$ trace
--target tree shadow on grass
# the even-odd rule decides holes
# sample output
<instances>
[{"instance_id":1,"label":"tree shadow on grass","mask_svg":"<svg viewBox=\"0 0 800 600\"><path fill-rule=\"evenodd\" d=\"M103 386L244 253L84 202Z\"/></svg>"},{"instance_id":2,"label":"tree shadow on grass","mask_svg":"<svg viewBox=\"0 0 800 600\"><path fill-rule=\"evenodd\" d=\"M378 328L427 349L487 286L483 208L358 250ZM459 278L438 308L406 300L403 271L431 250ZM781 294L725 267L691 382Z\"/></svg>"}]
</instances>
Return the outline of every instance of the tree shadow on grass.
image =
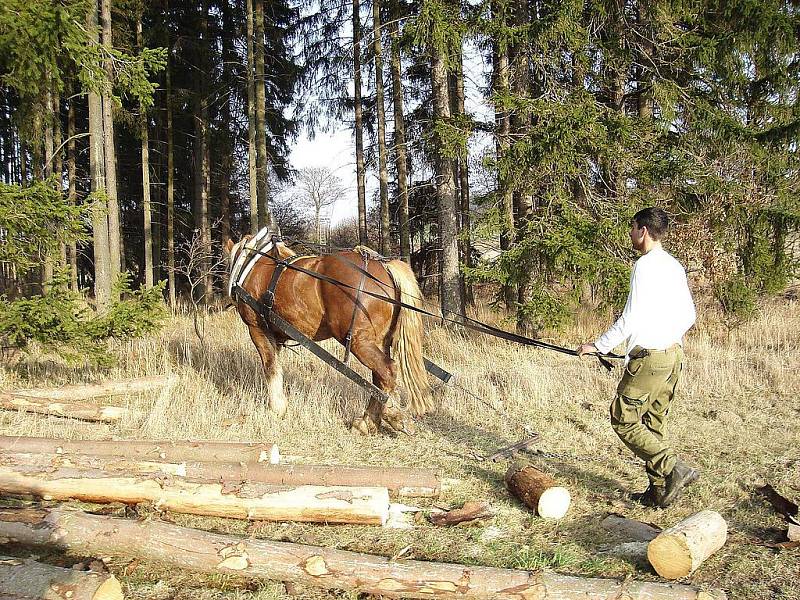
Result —
<instances>
[{"instance_id":1,"label":"tree shadow on grass","mask_svg":"<svg viewBox=\"0 0 800 600\"><path fill-rule=\"evenodd\" d=\"M541 470L555 474L557 478L573 480L583 487L591 489L595 495L618 499L624 487L619 481L611 479L592 468L591 461L579 456L554 458L542 456L533 443L530 448L518 452L509 459L500 459L506 462L513 460L527 461ZM509 437L464 423L452 415L444 412L438 412L425 418L423 422L433 433L445 438L459 448L459 455L471 464L476 464L476 455L488 456L500 449L521 440ZM492 472L492 480L497 477ZM494 464L488 461L487 465Z\"/></svg>"},{"instance_id":2,"label":"tree shadow on grass","mask_svg":"<svg viewBox=\"0 0 800 600\"><path fill-rule=\"evenodd\" d=\"M73 384L95 383L102 379L110 370L109 369L87 364L73 365L56 361L50 358L34 358L22 356L15 363L3 365L6 370L13 373L21 379L20 383L17 387L21 389L28 387L38 387L43 384L37 382L49 382L45 385L57 385L52 382L69 382Z\"/></svg>"}]
</instances>

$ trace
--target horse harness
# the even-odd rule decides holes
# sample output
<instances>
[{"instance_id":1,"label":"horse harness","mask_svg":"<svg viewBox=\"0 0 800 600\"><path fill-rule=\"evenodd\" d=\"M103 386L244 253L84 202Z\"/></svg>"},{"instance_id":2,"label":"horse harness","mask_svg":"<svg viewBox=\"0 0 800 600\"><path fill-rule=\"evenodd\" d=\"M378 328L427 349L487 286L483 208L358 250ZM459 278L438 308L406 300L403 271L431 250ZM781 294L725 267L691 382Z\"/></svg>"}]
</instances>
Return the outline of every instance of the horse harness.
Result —
<instances>
[{"instance_id":1,"label":"horse harness","mask_svg":"<svg viewBox=\"0 0 800 600\"><path fill-rule=\"evenodd\" d=\"M245 262L245 267L238 269L238 273L231 280L229 287L231 297L240 300L253 310L265 323L273 326L288 338L293 340L357 384L381 402L386 403L389 397L386 393L348 366L352 339L352 332L363 289L367 275L366 271L370 258L377 258L366 250L356 249L362 257L363 268L353 265L362 272L361 279L355 295L354 308L348 332L345 338L345 360L341 361L311 339L274 311L275 291L282 274L291 264L304 256L299 255L283 258L277 253L277 243L281 241L280 236L272 235L269 240L263 239L243 248L242 251L250 251L252 255L250 262ZM267 256L275 262L275 267L267 290L259 301L241 287L253 265L262 256ZM263 247L270 246L265 250L255 247L259 244ZM274 249L275 255L269 253Z\"/></svg>"}]
</instances>

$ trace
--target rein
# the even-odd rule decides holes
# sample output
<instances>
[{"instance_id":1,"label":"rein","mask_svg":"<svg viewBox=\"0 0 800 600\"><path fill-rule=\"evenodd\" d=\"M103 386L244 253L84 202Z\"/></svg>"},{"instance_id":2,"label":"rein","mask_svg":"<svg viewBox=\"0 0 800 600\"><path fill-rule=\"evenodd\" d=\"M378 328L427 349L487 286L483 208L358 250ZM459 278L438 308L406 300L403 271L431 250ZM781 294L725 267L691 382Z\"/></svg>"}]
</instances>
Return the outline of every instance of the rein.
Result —
<instances>
[{"instance_id":1,"label":"rein","mask_svg":"<svg viewBox=\"0 0 800 600\"><path fill-rule=\"evenodd\" d=\"M357 288L323 274L292 264L293 257L283 259L254 248L243 247L241 251L249 251L270 259L276 263L276 272L279 266L281 273L288 268L344 289L349 289L355 291L357 295L364 294L378 299L399 307L407 309L441 321L451 323L483 334L528 346L535 347L573 356L579 356L575 350L503 330L453 311L446 310L440 315L431 312L390 297L365 290L361 285ZM609 372L614 367L608 359L623 359L624 355L610 354L592 353ZM346 262L362 274L362 281L366 277L377 282L385 289L385 284L353 262L342 257L331 255ZM456 317L444 316L445 312ZM237 280L235 286L242 286ZM273 274L273 281L278 282Z\"/></svg>"}]
</instances>

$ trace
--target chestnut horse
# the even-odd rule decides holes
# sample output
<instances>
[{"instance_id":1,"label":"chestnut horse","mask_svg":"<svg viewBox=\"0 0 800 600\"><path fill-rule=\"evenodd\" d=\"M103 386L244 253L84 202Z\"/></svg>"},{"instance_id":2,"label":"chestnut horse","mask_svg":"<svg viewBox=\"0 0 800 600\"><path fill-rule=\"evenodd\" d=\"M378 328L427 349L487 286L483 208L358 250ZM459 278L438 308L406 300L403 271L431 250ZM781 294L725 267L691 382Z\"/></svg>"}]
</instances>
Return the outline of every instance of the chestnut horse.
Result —
<instances>
[{"instance_id":1,"label":"chestnut horse","mask_svg":"<svg viewBox=\"0 0 800 600\"><path fill-rule=\"evenodd\" d=\"M422 415L430 409L429 389L422 353L422 321L419 313L402 308L367 294L356 295L360 284L364 291L400 301L413 306L421 306L421 293L413 272L407 264L399 260L366 260L366 270L374 279L362 275L358 268L364 268L366 248L326 255L297 257L291 265L326 276L351 287L341 287L290 267L281 273L276 286L273 310L315 342L333 338L344 345L352 323L351 352L372 374L373 383L390 397L387 403L372 397L363 416L353 421L352 428L362 433L375 433L383 422L393 430L410 433L414 430L411 421L404 413L399 402L398 374L402 380L413 416ZM269 288L276 265L275 260L262 254L284 259L297 255L270 231L261 230L256 236L246 236L237 243L227 239L225 249L229 257L231 280L229 292L236 283L254 298L262 299ZM237 308L259 353L270 392L269 407L282 416L287 409L283 385L282 369L277 359L278 350L289 340L285 334L263 320L252 308L239 299Z\"/></svg>"}]
</instances>

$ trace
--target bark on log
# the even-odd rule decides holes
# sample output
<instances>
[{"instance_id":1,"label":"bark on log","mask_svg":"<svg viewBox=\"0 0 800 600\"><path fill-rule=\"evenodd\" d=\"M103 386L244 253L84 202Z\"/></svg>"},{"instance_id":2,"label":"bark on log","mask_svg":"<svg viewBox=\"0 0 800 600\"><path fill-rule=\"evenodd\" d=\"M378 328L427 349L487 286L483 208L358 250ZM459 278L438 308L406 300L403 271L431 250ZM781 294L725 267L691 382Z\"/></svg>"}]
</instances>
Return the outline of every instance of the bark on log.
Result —
<instances>
[{"instance_id":1,"label":"bark on log","mask_svg":"<svg viewBox=\"0 0 800 600\"><path fill-rule=\"evenodd\" d=\"M31 560L8 557L0 557L0 598L15 598L35 600L123 600L123 594L120 584L112 574L79 571L48 565Z\"/></svg>"},{"instance_id":2,"label":"bark on log","mask_svg":"<svg viewBox=\"0 0 800 600\"><path fill-rule=\"evenodd\" d=\"M11 394L6 392L0 392L0 408L8 410L20 410L26 412L72 418L87 421L111 423L121 420L129 411L125 408L114 406L103 406L82 402L63 402Z\"/></svg>"},{"instance_id":3,"label":"bark on log","mask_svg":"<svg viewBox=\"0 0 800 600\"><path fill-rule=\"evenodd\" d=\"M616 533L628 540L640 542L648 542L657 537L661 530L655 526L639 521L629 519L619 515L610 514L602 520L601 525L606 529Z\"/></svg>"},{"instance_id":4,"label":"bark on log","mask_svg":"<svg viewBox=\"0 0 800 600\"><path fill-rule=\"evenodd\" d=\"M63 510L0 509L0 536L24 544L43 544L88 554L135 556L147 560L171 564L184 569L208 573L238 574L244 577L302 583L313 587L346 590L389 597L424 598L485 598L539 600L559 598L564 600L622 598L633 600L722 600L727 596L720 590L705 591L685 585L572 577L549 572L534 572L418 561L395 561L372 555L297 544L240 538L191 529L152 520L140 522Z\"/></svg>"},{"instance_id":5,"label":"bark on log","mask_svg":"<svg viewBox=\"0 0 800 600\"><path fill-rule=\"evenodd\" d=\"M208 452L195 452L191 446L186 451L174 444L171 451L159 442L62 442L55 440L39 442L40 438L0 438L0 450L4 455L6 465L63 467L144 473L161 472L199 480L222 481L249 481L285 486L313 485L328 486L385 487L394 495L406 497L437 497L441 490L441 482L434 472L426 469L404 468L348 467L320 465L282 465L253 462L206 462L190 461L180 458L191 455L208 459ZM279 458L277 446L264 445L264 449L258 452L259 458L277 462ZM110 456L114 450L124 451L130 458ZM257 451L245 448L246 457L254 457ZM223 448L216 455L231 454ZM209 443L206 447L221 445Z\"/></svg>"},{"instance_id":6,"label":"bark on log","mask_svg":"<svg viewBox=\"0 0 800 600\"><path fill-rule=\"evenodd\" d=\"M471 501L464 504L462 508L456 509L441 513L435 513L430 516L430 519L433 524L439 526L452 526L460 523L472 521L479 519L492 517L493 513L488 502Z\"/></svg>"},{"instance_id":7,"label":"bark on log","mask_svg":"<svg viewBox=\"0 0 800 600\"><path fill-rule=\"evenodd\" d=\"M9 452L56 454L81 454L122 457L138 460L179 463L186 461L211 461L259 463L267 462L276 463L281 459L276 443L262 443L205 441L136 440L66 440L50 438L5 436L0 436L0 451Z\"/></svg>"},{"instance_id":8,"label":"bark on log","mask_svg":"<svg viewBox=\"0 0 800 600\"><path fill-rule=\"evenodd\" d=\"M100 503L119 502L130 504L146 502L153 503L156 508L181 513L256 520L289 521L383 525L388 517L389 501L387 488L301 486L294 488L287 488L255 483L202 483L185 481L165 474L128 474L115 477L103 472L65 468L50 470L33 467L9 467L0 465L0 493L16 495L32 495L49 500L77 500Z\"/></svg>"},{"instance_id":9,"label":"bark on log","mask_svg":"<svg viewBox=\"0 0 800 600\"><path fill-rule=\"evenodd\" d=\"M6 394L27 399L33 398L54 401L79 401L108 396L138 393L156 390L171 384L177 380L175 376L169 375L156 376L114 380L93 384L71 385L54 388L49 387L11 390L5 390Z\"/></svg>"},{"instance_id":10,"label":"bark on log","mask_svg":"<svg viewBox=\"0 0 800 600\"><path fill-rule=\"evenodd\" d=\"M674 526L665 530L649 543L647 554L649 561L659 575L667 579L676 579L691 574L714 552L724 545L727 535L727 524L721 515L714 511L706 510L695 514Z\"/></svg>"},{"instance_id":11,"label":"bark on log","mask_svg":"<svg viewBox=\"0 0 800 600\"><path fill-rule=\"evenodd\" d=\"M539 515L544 518L559 519L565 515L569 507L571 500L570 493L566 488L558 486L554 479L549 475L529 465L512 465L508 470L505 476L505 481L511 493Z\"/></svg>"}]
</instances>

